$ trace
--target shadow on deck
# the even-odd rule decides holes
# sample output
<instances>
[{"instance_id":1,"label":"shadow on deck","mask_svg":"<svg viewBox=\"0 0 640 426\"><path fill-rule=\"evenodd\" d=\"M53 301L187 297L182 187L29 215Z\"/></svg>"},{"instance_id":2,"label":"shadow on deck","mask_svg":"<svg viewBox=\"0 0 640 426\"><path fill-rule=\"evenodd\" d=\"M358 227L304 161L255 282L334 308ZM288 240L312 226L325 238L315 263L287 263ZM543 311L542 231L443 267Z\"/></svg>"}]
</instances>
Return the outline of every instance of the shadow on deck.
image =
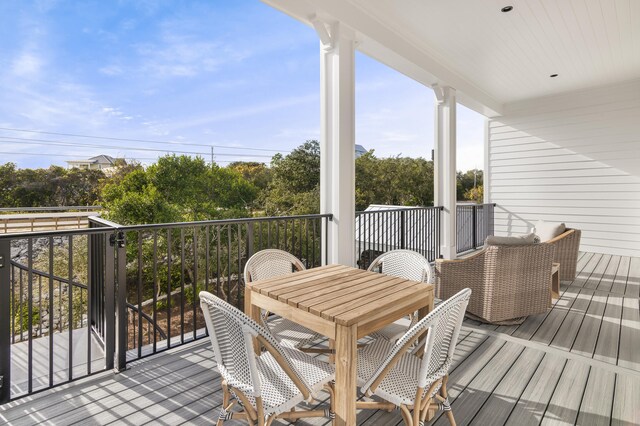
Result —
<instances>
[{"instance_id":1,"label":"shadow on deck","mask_svg":"<svg viewBox=\"0 0 640 426\"><path fill-rule=\"evenodd\" d=\"M458 425L592 424L597 425L640 424L640 309L640 259L586 253L581 255L577 280L562 285L562 296L548 313L530 317L521 326L499 327L466 320L450 374L450 397ZM107 372L11 402L0 407L0 422L18 425L29 425L42 422L59 425L76 424L212 424L217 417L222 397L219 377L214 368L213 356L208 340L200 340L130 364L128 370L119 374ZM399 412L360 411L357 424L370 425L390 425L403 424ZM310 419L297 424L327 424L327 419ZM447 425L446 419L437 416L430 424ZM228 422L224 424L244 424L239 422Z\"/></svg>"}]
</instances>

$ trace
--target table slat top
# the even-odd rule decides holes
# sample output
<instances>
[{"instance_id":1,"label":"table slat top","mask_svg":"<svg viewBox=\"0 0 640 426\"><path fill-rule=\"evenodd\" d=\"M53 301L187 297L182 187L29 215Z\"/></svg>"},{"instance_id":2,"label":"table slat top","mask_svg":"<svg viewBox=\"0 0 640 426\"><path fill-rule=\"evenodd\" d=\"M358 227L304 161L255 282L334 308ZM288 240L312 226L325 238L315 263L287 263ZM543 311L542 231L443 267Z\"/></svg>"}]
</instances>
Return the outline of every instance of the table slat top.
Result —
<instances>
[{"instance_id":1,"label":"table slat top","mask_svg":"<svg viewBox=\"0 0 640 426\"><path fill-rule=\"evenodd\" d=\"M396 308L421 301L426 305L433 296L433 285L358 269L342 265L328 265L278 277L254 282L250 284L251 290L292 306L312 313L325 319L345 325L352 325L368 318L390 307Z\"/></svg>"}]
</instances>

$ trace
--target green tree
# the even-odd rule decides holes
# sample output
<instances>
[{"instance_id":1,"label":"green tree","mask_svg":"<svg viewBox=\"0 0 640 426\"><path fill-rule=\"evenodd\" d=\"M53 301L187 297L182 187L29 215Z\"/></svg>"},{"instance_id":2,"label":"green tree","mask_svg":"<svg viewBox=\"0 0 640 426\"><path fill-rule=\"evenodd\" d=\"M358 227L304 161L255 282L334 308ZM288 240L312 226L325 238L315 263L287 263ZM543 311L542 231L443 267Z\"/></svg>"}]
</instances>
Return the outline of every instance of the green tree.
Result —
<instances>
[{"instance_id":1,"label":"green tree","mask_svg":"<svg viewBox=\"0 0 640 426\"><path fill-rule=\"evenodd\" d=\"M13 163L6 163L0 166L0 207L11 207L15 206L15 190L18 178L16 165Z\"/></svg>"},{"instance_id":2,"label":"green tree","mask_svg":"<svg viewBox=\"0 0 640 426\"><path fill-rule=\"evenodd\" d=\"M483 203L484 201L483 186L481 185L470 189L465 192L464 197L467 200L473 201L479 204Z\"/></svg>"},{"instance_id":3,"label":"green tree","mask_svg":"<svg viewBox=\"0 0 640 426\"><path fill-rule=\"evenodd\" d=\"M320 208L320 193L319 189L320 177L320 150L318 140L309 140L286 156L279 154L274 155L271 165L272 173L272 180L265 195L265 208L267 215L278 215L311 214L318 213Z\"/></svg>"},{"instance_id":4,"label":"green tree","mask_svg":"<svg viewBox=\"0 0 640 426\"><path fill-rule=\"evenodd\" d=\"M356 210L363 210L371 204L378 204L408 206L426 206L433 205L433 163L422 158L395 157L385 158L376 158L373 151L369 152L356 159Z\"/></svg>"},{"instance_id":5,"label":"green tree","mask_svg":"<svg viewBox=\"0 0 640 426\"><path fill-rule=\"evenodd\" d=\"M258 190L254 184L244 178L240 172L234 169L215 167L211 171L211 180L212 194L216 207L230 209L239 214L246 213L252 206L258 194Z\"/></svg>"},{"instance_id":6,"label":"green tree","mask_svg":"<svg viewBox=\"0 0 640 426\"><path fill-rule=\"evenodd\" d=\"M464 200L469 201L471 200L464 195L470 190L475 187L481 186L483 183L483 171L478 169L474 169L463 172L457 172L457 200L462 201Z\"/></svg>"},{"instance_id":7,"label":"green tree","mask_svg":"<svg viewBox=\"0 0 640 426\"><path fill-rule=\"evenodd\" d=\"M110 219L123 224L157 223L204 220L221 218L250 216L251 212L249 208L254 201L257 193L256 187L241 176L236 170L207 165L201 157L168 155L160 158L157 162L147 168L136 167L125 173L118 174L114 181L103 186L102 198Z\"/></svg>"},{"instance_id":8,"label":"green tree","mask_svg":"<svg viewBox=\"0 0 640 426\"><path fill-rule=\"evenodd\" d=\"M258 162L248 162L239 161L228 164L227 168L238 171L242 175L244 179L251 183L260 191L265 190L271 181L272 177L271 169L266 164Z\"/></svg>"}]
</instances>

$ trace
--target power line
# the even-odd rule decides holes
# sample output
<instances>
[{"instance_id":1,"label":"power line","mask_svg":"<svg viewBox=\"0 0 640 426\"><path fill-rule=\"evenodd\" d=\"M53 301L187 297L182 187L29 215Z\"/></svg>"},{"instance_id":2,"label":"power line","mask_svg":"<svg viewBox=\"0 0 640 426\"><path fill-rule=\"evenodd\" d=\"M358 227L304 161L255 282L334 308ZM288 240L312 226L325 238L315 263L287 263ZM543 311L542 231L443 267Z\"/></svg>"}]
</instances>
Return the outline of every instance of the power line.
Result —
<instances>
[{"instance_id":1,"label":"power line","mask_svg":"<svg viewBox=\"0 0 640 426\"><path fill-rule=\"evenodd\" d=\"M24 138L5 136L0 136L0 139L4 139L11 143L12 140L20 142L14 142L16 143L36 145L48 145L97 148L109 150L119 150L140 151L187 154L193 154L202 156L206 156L210 153L192 151L170 150L166 150L151 148L143 148L145 147L136 148L99 144L91 144L80 142L79 143L54 140L48 140ZM218 156L230 157L269 158L273 156L262 154L228 153L219 153Z\"/></svg>"},{"instance_id":2,"label":"power line","mask_svg":"<svg viewBox=\"0 0 640 426\"><path fill-rule=\"evenodd\" d=\"M138 139L119 138L102 136L65 133L52 132L23 129L0 127L0 130L10 131L25 132L51 135L75 137L120 141L129 142L139 142L159 144L172 145L180 144L181 145L205 147L209 148L210 147L226 149L234 149L258 151L275 152L288 153L292 151L269 149L252 148L242 147L231 147L218 145L204 144L170 141L162 141Z\"/></svg>"},{"instance_id":3,"label":"power line","mask_svg":"<svg viewBox=\"0 0 640 426\"><path fill-rule=\"evenodd\" d=\"M83 155L69 154L63 154L41 153L33 154L22 152L8 152L0 151L0 155L12 155L30 157L72 157L87 158ZM125 160L150 161L157 160L157 157L126 157ZM223 160L215 163L231 163L236 162L231 160Z\"/></svg>"}]
</instances>

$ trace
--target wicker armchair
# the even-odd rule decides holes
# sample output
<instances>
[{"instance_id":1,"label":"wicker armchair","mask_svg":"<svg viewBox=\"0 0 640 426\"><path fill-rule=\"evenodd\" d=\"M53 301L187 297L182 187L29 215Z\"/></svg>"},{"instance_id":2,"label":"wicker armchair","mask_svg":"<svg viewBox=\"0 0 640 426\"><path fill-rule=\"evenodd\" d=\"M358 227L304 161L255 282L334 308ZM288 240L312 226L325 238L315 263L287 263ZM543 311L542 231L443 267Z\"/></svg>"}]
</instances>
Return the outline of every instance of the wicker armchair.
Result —
<instances>
[{"instance_id":1,"label":"wicker armchair","mask_svg":"<svg viewBox=\"0 0 640 426\"><path fill-rule=\"evenodd\" d=\"M551 294L552 266L554 254L554 245L547 243L512 246L489 246L484 250L467 258L454 260L437 260L435 265L436 275L436 296L442 299L448 298L465 288L471 288L473 293L466 311L481 321L498 324L518 324L523 322L526 316L546 312L551 302Z\"/></svg>"},{"instance_id":2,"label":"wicker armchair","mask_svg":"<svg viewBox=\"0 0 640 426\"><path fill-rule=\"evenodd\" d=\"M572 281L575 279L581 235L581 230L567 228L565 232L554 238L545 242L552 245L555 247L554 263L555 262L560 264L559 275L559 279L562 281Z\"/></svg>"}]
</instances>

